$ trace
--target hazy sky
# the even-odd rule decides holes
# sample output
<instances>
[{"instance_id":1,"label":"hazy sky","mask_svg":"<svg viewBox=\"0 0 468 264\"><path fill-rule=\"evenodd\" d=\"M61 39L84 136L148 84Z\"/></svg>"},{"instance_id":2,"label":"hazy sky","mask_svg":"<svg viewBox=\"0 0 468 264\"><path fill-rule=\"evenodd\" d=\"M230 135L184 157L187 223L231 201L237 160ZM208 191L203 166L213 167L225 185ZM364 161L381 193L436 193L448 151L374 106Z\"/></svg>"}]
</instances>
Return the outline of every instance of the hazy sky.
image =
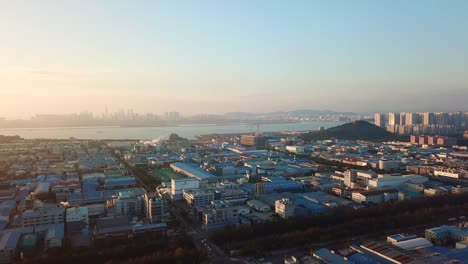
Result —
<instances>
[{"instance_id":1,"label":"hazy sky","mask_svg":"<svg viewBox=\"0 0 468 264\"><path fill-rule=\"evenodd\" d=\"M38 113L90 111L103 112L107 104L110 111L125 107L140 112L161 112L177 110L183 113L220 113L232 111L271 111L303 108L354 111L377 111L468 110L468 1L414 0L302 1L244 0L183 1L171 0L164 1L70 0L41 1L0 0L0 116L25 117Z\"/></svg>"}]
</instances>

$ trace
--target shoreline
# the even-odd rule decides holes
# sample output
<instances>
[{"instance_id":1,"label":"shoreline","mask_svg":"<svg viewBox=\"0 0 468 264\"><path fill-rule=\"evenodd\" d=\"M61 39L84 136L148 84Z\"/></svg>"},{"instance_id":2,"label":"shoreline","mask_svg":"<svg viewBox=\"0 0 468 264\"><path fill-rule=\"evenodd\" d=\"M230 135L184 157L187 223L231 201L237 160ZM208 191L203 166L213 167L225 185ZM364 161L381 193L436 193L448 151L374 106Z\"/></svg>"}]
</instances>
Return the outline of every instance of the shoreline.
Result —
<instances>
[{"instance_id":1,"label":"shoreline","mask_svg":"<svg viewBox=\"0 0 468 264\"><path fill-rule=\"evenodd\" d=\"M208 123L190 123L168 124L157 124L147 125L142 124L130 125L107 125L97 126L93 125L85 126L49 126L27 127L0 127L0 131L37 130L56 130L79 129L98 129L121 128L156 128L161 127L165 128L170 127L184 127L209 126L219 126L242 125L251 126L259 124L257 122L251 121L253 122L237 122L215 123L212 122ZM260 122L259 125L280 124L294 124L312 122L327 122L340 123L340 121L319 121L315 120L301 121L279 121Z\"/></svg>"}]
</instances>

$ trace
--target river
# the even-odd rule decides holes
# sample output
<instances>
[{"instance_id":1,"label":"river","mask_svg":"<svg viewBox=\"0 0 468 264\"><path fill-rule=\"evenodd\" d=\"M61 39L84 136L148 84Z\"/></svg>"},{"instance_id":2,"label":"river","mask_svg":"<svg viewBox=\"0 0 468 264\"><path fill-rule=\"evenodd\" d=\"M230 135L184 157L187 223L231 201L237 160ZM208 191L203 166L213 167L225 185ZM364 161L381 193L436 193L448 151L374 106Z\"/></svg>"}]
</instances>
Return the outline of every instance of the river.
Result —
<instances>
[{"instance_id":1,"label":"river","mask_svg":"<svg viewBox=\"0 0 468 264\"><path fill-rule=\"evenodd\" d=\"M68 139L72 137L79 139L92 139L96 140L105 139L113 139L117 140L124 139L154 139L162 137L166 138L172 133L176 133L180 136L185 138L194 139L196 135L206 134L241 133L255 132L257 130L256 126L245 124L231 124L227 125L187 125L160 127L82 127L38 128L4 129L0 129L0 135L17 135L26 139ZM343 124L340 122L315 122L286 123L272 124L260 124L260 132L302 131L315 130L322 126L327 128Z\"/></svg>"}]
</instances>

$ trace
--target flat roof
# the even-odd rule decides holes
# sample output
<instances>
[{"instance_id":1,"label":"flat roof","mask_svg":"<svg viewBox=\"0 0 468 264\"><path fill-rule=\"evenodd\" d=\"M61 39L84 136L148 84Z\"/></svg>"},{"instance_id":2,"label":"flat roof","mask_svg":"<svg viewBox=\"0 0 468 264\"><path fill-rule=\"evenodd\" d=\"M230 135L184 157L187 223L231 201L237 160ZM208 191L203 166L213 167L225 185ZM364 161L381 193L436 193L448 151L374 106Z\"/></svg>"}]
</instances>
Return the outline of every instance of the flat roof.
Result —
<instances>
[{"instance_id":1,"label":"flat roof","mask_svg":"<svg viewBox=\"0 0 468 264\"><path fill-rule=\"evenodd\" d=\"M371 252L387 259L393 262L398 263L404 264L413 262L415 259L399 252L395 250L376 242L372 241L371 241L361 245L361 247Z\"/></svg>"},{"instance_id":2,"label":"flat roof","mask_svg":"<svg viewBox=\"0 0 468 264\"><path fill-rule=\"evenodd\" d=\"M200 180L212 178L216 178L217 177L197 167L187 163L177 162L170 164L171 168L172 167L180 170L184 172L187 176L196 178Z\"/></svg>"},{"instance_id":3,"label":"flat roof","mask_svg":"<svg viewBox=\"0 0 468 264\"><path fill-rule=\"evenodd\" d=\"M417 248L424 247L432 246L432 243L428 240L424 238L416 238L414 239L406 240L394 243L394 245L402 249L408 250Z\"/></svg>"}]
</instances>

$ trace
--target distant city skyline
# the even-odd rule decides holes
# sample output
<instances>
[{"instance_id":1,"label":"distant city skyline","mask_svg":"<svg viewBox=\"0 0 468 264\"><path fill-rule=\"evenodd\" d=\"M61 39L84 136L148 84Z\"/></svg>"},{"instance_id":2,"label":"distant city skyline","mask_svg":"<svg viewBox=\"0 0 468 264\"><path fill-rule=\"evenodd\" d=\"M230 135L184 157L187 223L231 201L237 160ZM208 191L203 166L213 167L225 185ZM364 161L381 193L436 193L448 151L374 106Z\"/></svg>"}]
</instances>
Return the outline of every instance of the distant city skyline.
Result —
<instances>
[{"instance_id":1,"label":"distant city skyline","mask_svg":"<svg viewBox=\"0 0 468 264\"><path fill-rule=\"evenodd\" d=\"M460 113L467 114L468 112L459 110L455 111L401 111L379 112L368 112L346 111L339 111L332 109L292 109L288 110L266 111L259 112L247 111L218 112L214 113L183 113L176 110L161 112L140 112L136 111L132 108L128 108L110 109L108 108L103 111L97 112L86 110L75 112L64 112L56 113L52 112L44 113L36 113L26 117L16 117L0 116L0 119L15 120L27 120L41 117L52 116L63 116L74 115L91 116L98 119L103 118L114 118L119 116L127 118L131 116L137 116L142 117L146 115L152 115L164 119L168 119L168 116L175 119L184 118L190 118L200 116L220 116L232 114L242 115L242 113L255 115L269 115L277 113L290 113L300 111L318 111L331 112L322 114L323 116L330 115L340 115L340 113L344 113L345 115L366 116L371 118L373 117L377 118L377 115L383 115L387 122L387 114L394 113L399 115L406 114L438 113ZM321 114L308 115L311 116L317 116Z\"/></svg>"},{"instance_id":2,"label":"distant city skyline","mask_svg":"<svg viewBox=\"0 0 468 264\"><path fill-rule=\"evenodd\" d=\"M468 111L417 111L413 112L409 111L371 112L336 111L332 109L297 109L280 111L262 112L232 111L234 112L200 113L182 113L178 111L154 112L138 112L131 108L122 108L114 110L107 108L101 112L94 112L86 110L78 112L54 113L37 113L28 117L10 117L0 116L0 121L4 120L7 121L33 120L37 121L45 118L49 119L70 117L77 118L99 120L130 120L134 119L143 120L169 120L173 121L192 120L202 120L217 119L221 118L230 119L242 118L260 120L266 119L299 118L317 118L321 117L326 119L328 117L345 117L354 120L357 118L368 119L375 119L375 125L384 127L385 122L395 122L395 117L390 117L390 115L397 115L397 119L395 124L400 124L400 118L405 125L405 119L412 120L406 122L410 124L414 122L422 122L421 116L425 114L447 115L460 114L463 116L468 116Z\"/></svg>"},{"instance_id":3,"label":"distant city skyline","mask_svg":"<svg viewBox=\"0 0 468 264\"><path fill-rule=\"evenodd\" d=\"M449 1L324 1L198 1L194 2L180 1L44 1L4 1L0 6L0 29L2 33L0 50L0 117L15 118L28 118L37 114L57 114L87 111L103 113L106 106L113 112L121 108L130 108L139 113L159 113L178 111L183 115L214 114L229 112L266 112L302 109L326 109L361 113L467 111L468 78L468 2L459 0Z\"/></svg>"}]
</instances>

